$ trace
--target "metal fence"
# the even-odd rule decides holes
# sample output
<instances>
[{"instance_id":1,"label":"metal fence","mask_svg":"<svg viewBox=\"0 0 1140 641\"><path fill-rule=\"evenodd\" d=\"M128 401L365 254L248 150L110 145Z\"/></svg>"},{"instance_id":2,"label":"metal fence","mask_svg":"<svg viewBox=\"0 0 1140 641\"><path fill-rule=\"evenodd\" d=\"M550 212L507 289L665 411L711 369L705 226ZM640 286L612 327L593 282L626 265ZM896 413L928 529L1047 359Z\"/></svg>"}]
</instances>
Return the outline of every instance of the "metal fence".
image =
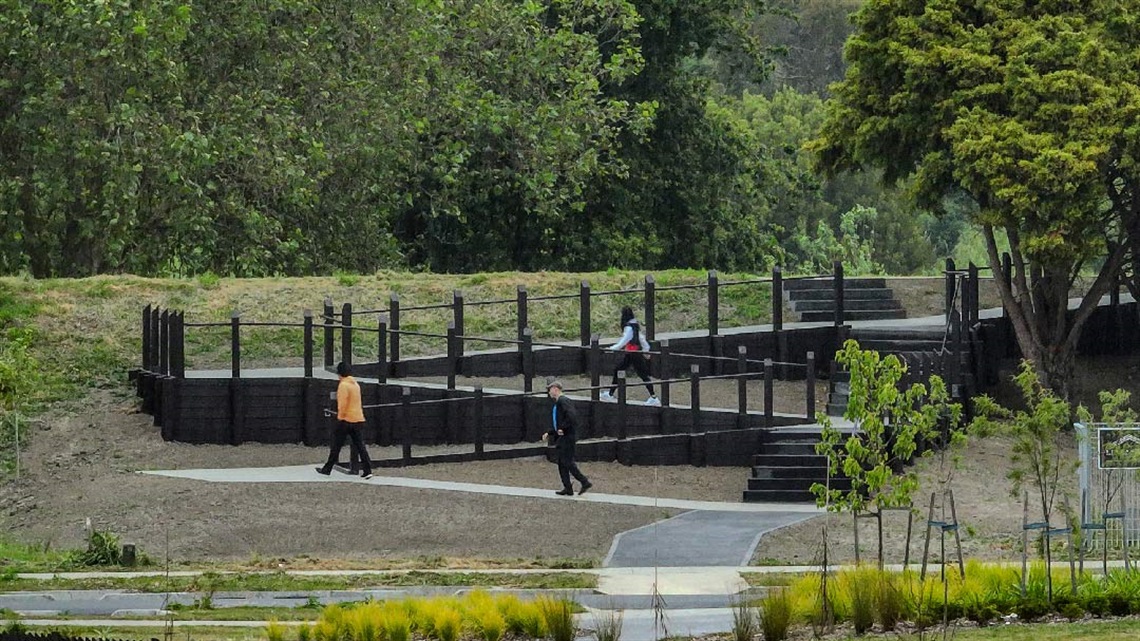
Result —
<instances>
[{"instance_id":1,"label":"metal fence","mask_svg":"<svg viewBox=\"0 0 1140 641\"><path fill-rule=\"evenodd\" d=\"M1081 527L1084 532L1086 549L1098 548L1106 543L1110 549L1122 549L1122 541L1127 540L1129 549L1140 547L1140 424L1134 423L1076 423L1075 428L1079 446L1079 466L1078 471L1081 507Z\"/></svg>"}]
</instances>

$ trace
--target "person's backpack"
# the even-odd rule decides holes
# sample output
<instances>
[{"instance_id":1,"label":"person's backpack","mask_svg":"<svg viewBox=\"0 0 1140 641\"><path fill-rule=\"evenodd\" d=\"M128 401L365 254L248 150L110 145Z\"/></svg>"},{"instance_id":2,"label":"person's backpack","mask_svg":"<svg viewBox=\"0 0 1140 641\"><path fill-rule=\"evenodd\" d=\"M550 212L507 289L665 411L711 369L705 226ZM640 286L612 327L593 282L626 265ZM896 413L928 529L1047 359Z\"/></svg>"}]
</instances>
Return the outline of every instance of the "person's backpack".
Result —
<instances>
[{"instance_id":1,"label":"person's backpack","mask_svg":"<svg viewBox=\"0 0 1140 641\"><path fill-rule=\"evenodd\" d=\"M640 334L640 326L637 320L635 318L626 324L633 329L633 337L624 347L624 351L641 351Z\"/></svg>"}]
</instances>

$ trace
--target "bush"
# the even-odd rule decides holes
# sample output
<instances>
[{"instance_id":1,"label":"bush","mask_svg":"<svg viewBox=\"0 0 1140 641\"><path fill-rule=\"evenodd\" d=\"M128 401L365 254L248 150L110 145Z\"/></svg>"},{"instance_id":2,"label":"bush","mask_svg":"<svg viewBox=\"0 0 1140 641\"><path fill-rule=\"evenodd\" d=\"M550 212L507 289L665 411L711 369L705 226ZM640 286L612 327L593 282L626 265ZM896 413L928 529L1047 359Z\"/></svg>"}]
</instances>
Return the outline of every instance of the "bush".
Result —
<instances>
[{"instance_id":1,"label":"bush","mask_svg":"<svg viewBox=\"0 0 1140 641\"><path fill-rule=\"evenodd\" d=\"M434 614L433 625L434 637L440 641L458 641L462 626L462 619L461 615L457 610L445 607L439 607ZM358 641L369 641L362 639Z\"/></svg>"},{"instance_id":2,"label":"bush","mask_svg":"<svg viewBox=\"0 0 1140 641\"><path fill-rule=\"evenodd\" d=\"M526 636L537 639L546 636L545 620L536 603L523 603L515 597L507 597L500 602L500 609L505 608L504 615L508 630L512 635L521 636Z\"/></svg>"},{"instance_id":3,"label":"bush","mask_svg":"<svg viewBox=\"0 0 1140 641\"><path fill-rule=\"evenodd\" d=\"M499 641L502 637L506 630L506 623L505 619L498 609L496 609L492 603L490 607L486 607L475 610L470 613L473 625L480 638L484 641Z\"/></svg>"},{"instance_id":4,"label":"bush","mask_svg":"<svg viewBox=\"0 0 1140 641\"><path fill-rule=\"evenodd\" d=\"M1084 609L1078 603L1068 603L1059 608L1059 613L1071 622L1079 620L1083 618L1085 613Z\"/></svg>"},{"instance_id":5,"label":"bush","mask_svg":"<svg viewBox=\"0 0 1140 641\"><path fill-rule=\"evenodd\" d=\"M1109 601L1106 595L1097 593L1084 596L1081 600L1082 608L1093 616L1100 617L1104 616L1109 610Z\"/></svg>"},{"instance_id":6,"label":"bush","mask_svg":"<svg viewBox=\"0 0 1140 641\"><path fill-rule=\"evenodd\" d=\"M411 620L408 615L406 609L398 607L394 607L385 609L385 614L381 625L384 641L410 641L412 637L412 629Z\"/></svg>"},{"instance_id":7,"label":"bush","mask_svg":"<svg viewBox=\"0 0 1140 641\"><path fill-rule=\"evenodd\" d=\"M732 605L733 624L732 629L732 637L734 641L752 641L758 630L757 614L755 610L745 598L737 598Z\"/></svg>"},{"instance_id":8,"label":"bush","mask_svg":"<svg viewBox=\"0 0 1140 641\"><path fill-rule=\"evenodd\" d=\"M600 611L596 614L594 619L595 635L598 641L619 641L622 631L624 619L624 613L612 607L609 609Z\"/></svg>"},{"instance_id":9,"label":"bush","mask_svg":"<svg viewBox=\"0 0 1140 641\"><path fill-rule=\"evenodd\" d=\"M785 588L771 590L759 603L760 621L760 628L766 641L783 641L787 638L790 625L794 613L793 604L790 592Z\"/></svg>"},{"instance_id":10,"label":"bush","mask_svg":"<svg viewBox=\"0 0 1140 641\"><path fill-rule=\"evenodd\" d=\"M888 573L881 573L875 587L875 604L879 623L884 631L894 630L897 625L904 617L905 607L903 596L893 576Z\"/></svg>"},{"instance_id":11,"label":"bush","mask_svg":"<svg viewBox=\"0 0 1140 641\"><path fill-rule=\"evenodd\" d=\"M1130 613L1130 602L1127 596L1117 593L1110 593L1108 596L1108 611L1114 616L1119 617L1128 616Z\"/></svg>"},{"instance_id":12,"label":"bush","mask_svg":"<svg viewBox=\"0 0 1140 641\"><path fill-rule=\"evenodd\" d=\"M1040 618L1048 614L1051 610L1048 602L1035 598L1027 598L1017 604L1015 611L1023 621L1032 621Z\"/></svg>"},{"instance_id":13,"label":"bush","mask_svg":"<svg viewBox=\"0 0 1140 641\"><path fill-rule=\"evenodd\" d=\"M978 597L966 605L964 609L964 613L967 618L980 626L984 626L1001 616L997 606L983 597Z\"/></svg>"},{"instance_id":14,"label":"bush","mask_svg":"<svg viewBox=\"0 0 1140 641\"><path fill-rule=\"evenodd\" d=\"M118 536L112 533L93 529L89 532L87 540L87 548L81 551L77 550L70 554L68 560L72 565L87 566L111 566L120 564L122 557L122 552Z\"/></svg>"},{"instance_id":15,"label":"bush","mask_svg":"<svg viewBox=\"0 0 1140 641\"><path fill-rule=\"evenodd\" d=\"M540 597L537 602L542 616L542 620L549 635L554 641L574 641L577 635L577 628L571 603L564 599L554 599L546 597ZM546 635L534 635L535 638Z\"/></svg>"},{"instance_id":16,"label":"bush","mask_svg":"<svg viewBox=\"0 0 1140 641\"><path fill-rule=\"evenodd\" d=\"M850 602L851 606L850 611L851 620L856 635L862 635L873 627L875 616L875 591L876 573L865 571L858 571L855 576L851 586Z\"/></svg>"},{"instance_id":17,"label":"bush","mask_svg":"<svg viewBox=\"0 0 1140 641\"><path fill-rule=\"evenodd\" d=\"M271 619L267 624L266 629L266 635L267 641L284 641L286 630L285 626L280 623L275 619Z\"/></svg>"}]
</instances>

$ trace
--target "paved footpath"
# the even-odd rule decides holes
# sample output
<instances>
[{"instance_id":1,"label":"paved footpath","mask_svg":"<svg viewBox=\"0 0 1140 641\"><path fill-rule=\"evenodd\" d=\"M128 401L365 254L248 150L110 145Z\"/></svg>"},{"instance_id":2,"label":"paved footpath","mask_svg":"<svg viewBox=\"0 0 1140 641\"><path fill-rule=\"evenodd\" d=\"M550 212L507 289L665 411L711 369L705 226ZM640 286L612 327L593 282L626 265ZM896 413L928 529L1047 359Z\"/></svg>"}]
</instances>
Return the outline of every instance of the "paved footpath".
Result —
<instances>
[{"instance_id":1,"label":"paved footpath","mask_svg":"<svg viewBox=\"0 0 1140 641\"><path fill-rule=\"evenodd\" d=\"M584 496L560 497L545 489L439 481L377 475L368 481L347 475L317 476L310 465L267 468L209 469L153 471L141 473L219 483L354 483L553 500L565 500L682 510L680 515L616 535L603 568L585 571L599 575L596 590L541 591L574 599L588 609L579 622L588 629L605 610L623 610L623 641L653 641L667 634L693 636L732 629L732 600L749 587L741 575L763 533L822 513L813 506L694 501L592 492ZM144 594L113 590L88 591L48 591L0 594L0 608L22 613L24 625L163 626L166 608L174 602L189 606L199 595L190 593ZM212 598L216 607L257 606L292 607L312 597L323 603L458 593L469 589L460 587L422 587L332 591L219 593ZM63 622L49 618L64 612L91 617L142 616L152 620L110 618ZM22 578L129 576L123 573L20 574ZM300 570L289 574L380 574L376 571L325 572ZM264 627L265 622L212 622L208 625ZM524 597L539 593L534 590L511 590ZM657 608L665 610L664 629ZM182 620L177 626L196 625Z\"/></svg>"},{"instance_id":2,"label":"paved footpath","mask_svg":"<svg viewBox=\"0 0 1140 641\"><path fill-rule=\"evenodd\" d=\"M573 501L686 510L678 516L618 534L603 564L608 567L652 567L747 566L761 536L768 532L822 513L816 506L796 504L731 503L620 495L592 492L582 496L562 497L544 489L442 481L378 475L368 480L346 475L319 476L313 472L312 465L262 468L206 469L154 471L142 473L218 483L358 483L432 490L533 498L554 501Z\"/></svg>"}]
</instances>

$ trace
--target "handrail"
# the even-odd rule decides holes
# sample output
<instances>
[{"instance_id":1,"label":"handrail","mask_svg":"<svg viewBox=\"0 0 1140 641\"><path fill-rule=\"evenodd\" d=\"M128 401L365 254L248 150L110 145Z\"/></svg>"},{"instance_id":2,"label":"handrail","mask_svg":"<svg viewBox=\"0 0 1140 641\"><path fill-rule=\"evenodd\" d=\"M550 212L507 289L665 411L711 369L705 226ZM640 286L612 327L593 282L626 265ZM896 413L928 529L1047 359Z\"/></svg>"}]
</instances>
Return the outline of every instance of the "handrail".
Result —
<instances>
[{"instance_id":1,"label":"handrail","mask_svg":"<svg viewBox=\"0 0 1140 641\"><path fill-rule=\"evenodd\" d=\"M470 401L476 400L474 396L464 396L441 399L431 399L415 401L361 405L363 409L369 409L399 407L406 405L426 405ZM484 400L488 397L496 398L543 397L547 395L547 391L522 391L503 394L497 393L489 393L484 389ZM752 378L763 376L763 372L748 372L746 373L700 376L699 381L737 378ZM607 383L594 386L567 388L563 389L563 393L608 390L612 385ZM653 379L652 383L656 385L669 385L687 383L692 381L691 377L669 379ZM386 385L403 389L411 389L411 387L394 383L385 383ZM640 386L641 382L630 382L626 385Z\"/></svg>"}]
</instances>

